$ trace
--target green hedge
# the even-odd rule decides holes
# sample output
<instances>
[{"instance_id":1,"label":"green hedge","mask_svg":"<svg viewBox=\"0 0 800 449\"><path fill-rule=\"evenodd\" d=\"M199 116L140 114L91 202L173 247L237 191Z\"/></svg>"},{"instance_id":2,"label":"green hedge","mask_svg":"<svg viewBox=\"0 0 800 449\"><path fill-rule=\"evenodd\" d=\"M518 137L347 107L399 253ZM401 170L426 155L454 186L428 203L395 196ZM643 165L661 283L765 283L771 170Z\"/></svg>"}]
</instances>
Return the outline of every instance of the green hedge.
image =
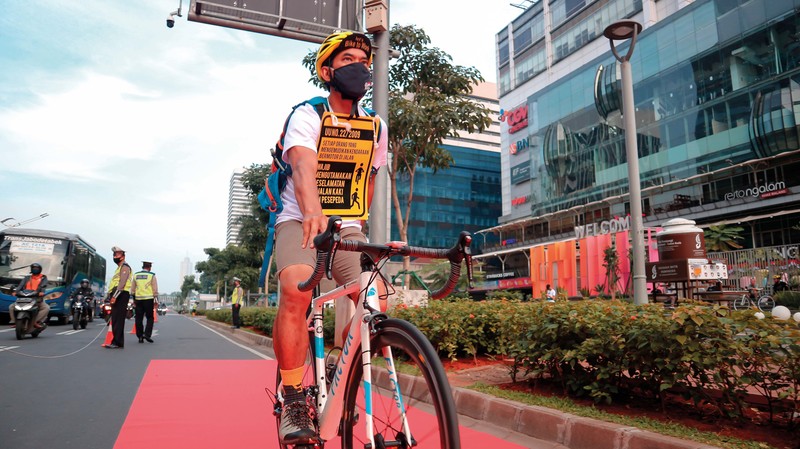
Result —
<instances>
[{"instance_id":1,"label":"green hedge","mask_svg":"<svg viewBox=\"0 0 800 449\"><path fill-rule=\"evenodd\" d=\"M397 308L394 314L413 323L427 335L442 356L453 358L486 354L510 358L513 362L509 372L512 380L523 374L535 379L555 379L569 394L592 397L595 401L612 402L617 395L637 394L665 400L664 391L680 392L697 402L711 404L727 416L742 416L745 407L744 394L760 394L775 413L791 413L783 408L788 404L798 407L800 380L800 331L795 321L758 320L751 311L730 313L729 309L694 303L684 304L668 312L662 305L635 306L625 301L568 301L551 303L498 300L478 302L460 301L452 302L432 301L427 308Z\"/></svg>"},{"instance_id":2,"label":"green hedge","mask_svg":"<svg viewBox=\"0 0 800 449\"><path fill-rule=\"evenodd\" d=\"M593 300L547 303L539 301L498 300L474 301L462 299L430 302L427 307L396 307L390 314L413 323L428 337L441 355L453 359L489 354L513 360L508 374L513 381L523 374L533 379L551 379L561 384L567 393L609 403L620 395L642 395L664 400L664 391L678 392L698 403L711 404L722 414L742 417L746 404L744 399L747 394L760 394L774 415L791 416L800 409L800 330L794 320L757 319L752 311L730 311L726 308L697 303L683 303L669 312L660 303L636 306L625 301ZM277 308L242 308L241 315L244 325L254 327L271 336ZM324 330L326 344L332 345L334 329L333 310L325 309ZM227 309L207 312L208 319L231 323L231 311Z\"/></svg>"},{"instance_id":3,"label":"green hedge","mask_svg":"<svg viewBox=\"0 0 800 449\"><path fill-rule=\"evenodd\" d=\"M774 295L774 297L776 304L785 306L789 308L792 312L800 311L800 292L796 291L782 291Z\"/></svg>"},{"instance_id":4,"label":"green hedge","mask_svg":"<svg viewBox=\"0 0 800 449\"><path fill-rule=\"evenodd\" d=\"M262 332L272 338L275 317L277 313L277 308L273 307L245 307L240 310L240 324L243 326L251 326L256 330ZM332 346L335 328L334 313L333 309L324 309L323 316L323 332L326 345ZM229 307L218 310L210 310L206 312L206 317L212 320L232 324L232 313Z\"/></svg>"}]
</instances>

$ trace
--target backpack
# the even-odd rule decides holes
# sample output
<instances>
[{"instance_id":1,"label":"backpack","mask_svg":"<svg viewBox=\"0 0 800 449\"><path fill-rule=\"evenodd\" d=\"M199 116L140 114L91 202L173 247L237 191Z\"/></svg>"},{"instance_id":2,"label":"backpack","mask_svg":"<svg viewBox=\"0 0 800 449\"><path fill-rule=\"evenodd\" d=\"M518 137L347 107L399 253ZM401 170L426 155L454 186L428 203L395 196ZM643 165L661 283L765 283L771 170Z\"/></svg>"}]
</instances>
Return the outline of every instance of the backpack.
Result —
<instances>
[{"instance_id":1,"label":"backpack","mask_svg":"<svg viewBox=\"0 0 800 449\"><path fill-rule=\"evenodd\" d=\"M274 246L274 232L276 217L282 212L283 208L280 196L286 186L288 177L292 174L291 166L282 160L284 139L290 118L296 109L305 104L313 106L321 121L327 109L327 99L323 97L315 97L294 106L285 122L279 139L274 148L271 149L272 161L270 173L265 181L265 185L257 197L261 208L269 214L268 224L266 225L268 233L259 280L259 285L264 286L268 273ZM373 117L377 114L370 109L364 108L369 116ZM378 135L382 130L381 126Z\"/></svg>"}]
</instances>

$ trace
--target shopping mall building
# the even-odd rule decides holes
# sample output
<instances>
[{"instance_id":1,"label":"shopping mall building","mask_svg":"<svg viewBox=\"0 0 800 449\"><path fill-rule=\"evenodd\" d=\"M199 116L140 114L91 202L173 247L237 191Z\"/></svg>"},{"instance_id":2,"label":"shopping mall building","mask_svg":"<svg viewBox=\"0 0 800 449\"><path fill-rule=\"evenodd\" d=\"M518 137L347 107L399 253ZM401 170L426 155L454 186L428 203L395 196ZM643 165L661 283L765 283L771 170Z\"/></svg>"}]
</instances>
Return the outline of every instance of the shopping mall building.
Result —
<instances>
[{"instance_id":1,"label":"shopping mall building","mask_svg":"<svg viewBox=\"0 0 800 449\"><path fill-rule=\"evenodd\" d=\"M603 32L610 23L629 18L644 25L631 57L644 227L653 230L669 219L679 217L693 220L701 227L731 223L743 227L744 248L797 247L800 238L800 186L800 0L540 0L525 3L527 10L497 34L498 86L501 115L501 149L502 215L498 224L478 233L497 239L482 246L480 258L486 263L487 289L526 286L541 289L536 279L559 285L558 267L547 267L536 260L537 248L568 241L566 253L580 258L580 239L626 231L630 225L629 184L621 101L621 72ZM582 288L580 263L571 275ZM626 54L628 43L617 43L618 52Z\"/></svg>"}]
</instances>

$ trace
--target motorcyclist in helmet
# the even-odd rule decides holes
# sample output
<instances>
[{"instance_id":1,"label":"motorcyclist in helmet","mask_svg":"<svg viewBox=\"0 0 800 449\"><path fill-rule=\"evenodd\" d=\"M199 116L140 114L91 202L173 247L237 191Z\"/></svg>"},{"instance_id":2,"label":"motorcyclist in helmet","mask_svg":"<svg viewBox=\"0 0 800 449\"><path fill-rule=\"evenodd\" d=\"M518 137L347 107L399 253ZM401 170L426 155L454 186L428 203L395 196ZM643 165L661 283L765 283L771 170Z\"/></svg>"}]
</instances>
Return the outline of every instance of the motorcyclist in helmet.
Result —
<instances>
[{"instance_id":1,"label":"motorcyclist in helmet","mask_svg":"<svg viewBox=\"0 0 800 449\"><path fill-rule=\"evenodd\" d=\"M33 263L30 267L31 271L30 275L24 277L17 287L16 291L18 295L24 291L28 291L32 290L36 291L36 302L39 309L34 325L35 328L40 329L44 327L42 323L47 319L50 308L44 300L45 290L48 282L47 278L42 272L42 266L38 263ZM14 305L9 306L10 324L15 326L15 320Z\"/></svg>"},{"instance_id":2,"label":"motorcyclist in helmet","mask_svg":"<svg viewBox=\"0 0 800 449\"><path fill-rule=\"evenodd\" d=\"M75 301L78 295L83 295L83 300L88 302L89 306L90 314L94 314L94 291L91 289L89 280L84 278L80 281L79 288L76 289L71 293L70 298L71 301Z\"/></svg>"}]
</instances>

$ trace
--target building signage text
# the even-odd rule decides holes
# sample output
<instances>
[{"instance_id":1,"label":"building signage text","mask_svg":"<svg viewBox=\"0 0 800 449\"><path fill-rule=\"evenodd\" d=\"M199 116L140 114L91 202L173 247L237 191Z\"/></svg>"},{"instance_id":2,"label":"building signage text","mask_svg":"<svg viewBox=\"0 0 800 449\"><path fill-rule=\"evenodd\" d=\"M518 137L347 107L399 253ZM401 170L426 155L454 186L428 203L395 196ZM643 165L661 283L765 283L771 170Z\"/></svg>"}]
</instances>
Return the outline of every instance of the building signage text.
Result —
<instances>
[{"instance_id":1,"label":"building signage text","mask_svg":"<svg viewBox=\"0 0 800 449\"><path fill-rule=\"evenodd\" d=\"M511 168L511 184L518 184L530 180L530 161L526 161Z\"/></svg>"},{"instance_id":2,"label":"building signage text","mask_svg":"<svg viewBox=\"0 0 800 449\"><path fill-rule=\"evenodd\" d=\"M528 123L528 108L527 104L524 104L508 112L502 112L500 118L499 116L500 121L506 121L509 126L509 134L512 134L527 127Z\"/></svg>"},{"instance_id":3,"label":"building signage text","mask_svg":"<svg viewBox=\"0 0 800 449\"><path fill-rule=\"evenodd\" d=\"M529 141L527 136L526 138L522 139L510 144L510 154L516 154L521 151L525 149L529 148Z\"/></svg>"},{"instance_id":4,"label":"building signage text","mask_svg":"<svg viewBox=\"0 0 800 449\"><path fill-rule=\"evenodd\" d=\"M725 194L725 200L729 201L740 198L751 197L764 199L782 195L789 193L784 181L779 181L774 183L769 183L754 187L749 187L751 188L737 190L733 192L729 192Z\"/></svg>"},{"instance_id":5,"label":"building signage text","mask_svg":"<svg viewBox=\"0 0 800 449\"><path fill-rule=\"evenodd\" d=\"M486 274L485 279L489 280L494 279L512 278L516 276L515 272L504 272L500 273Z\"/></svg>"},{"instance_id":6,"label":"building signage text","mask_svg":"<svg viewBox=\"0 0 800 449\"><path fill-rule=\"evenodd\" d=\"M529 195L525 195L525 196L513 198L511 201L512 206L517 206L530 202L531 198L531 196Z\"/></svg>"},{"instance_id":7,"label":"building signage text","mask_svg":"<svg viewBox=\"0 0 800 449\"><path fill-rule=\"evenodd\" d=\"M611 220L603 221L575 227L575 233L577 238L583 238L591 236L601 235L626 231L630 229L630 216L624 217L617 217Z\"/></svg>"}]
</instances>

